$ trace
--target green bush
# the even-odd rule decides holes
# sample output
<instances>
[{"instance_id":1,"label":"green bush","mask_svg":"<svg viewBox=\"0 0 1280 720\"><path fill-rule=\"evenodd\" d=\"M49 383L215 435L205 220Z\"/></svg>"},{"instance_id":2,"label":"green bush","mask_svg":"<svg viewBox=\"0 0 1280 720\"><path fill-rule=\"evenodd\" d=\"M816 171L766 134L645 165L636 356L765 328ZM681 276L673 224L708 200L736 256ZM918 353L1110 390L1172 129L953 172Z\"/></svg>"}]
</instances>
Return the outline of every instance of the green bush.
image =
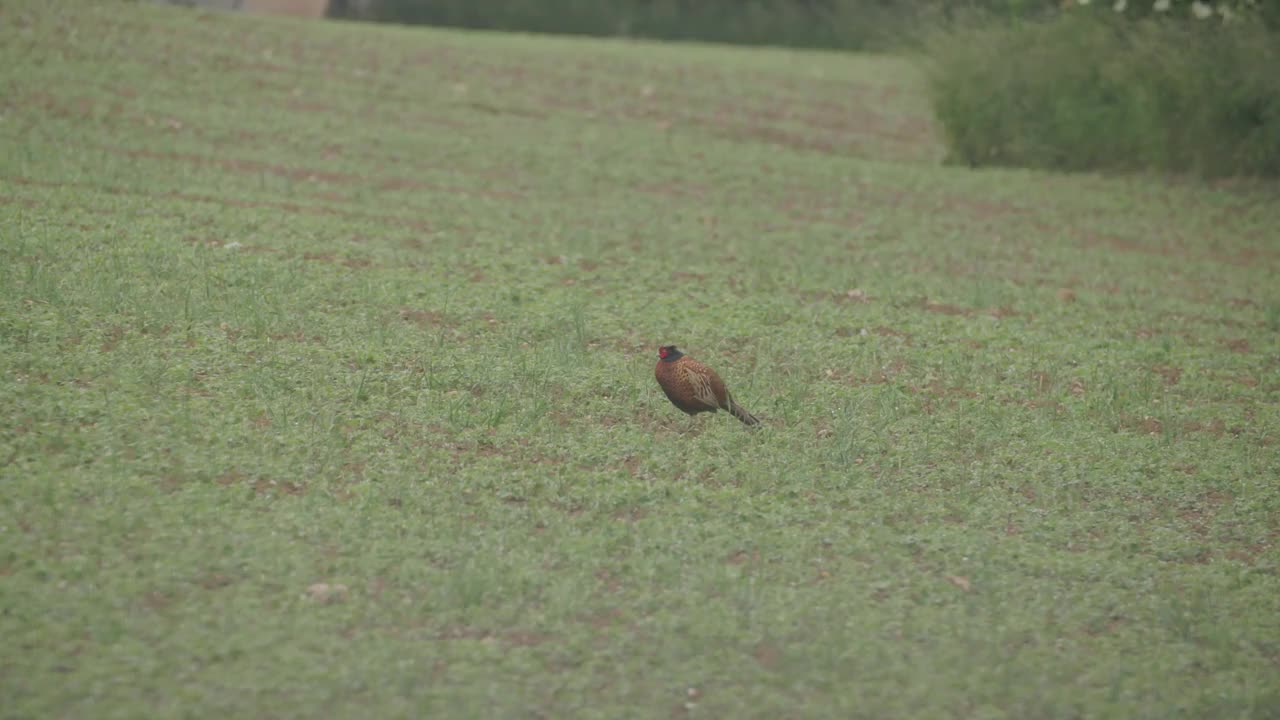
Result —
<instances>
[{"instance_id":1,"label":"green bush","mask_svg":"<svg viewBox=\"0 0 1280 720\"><path fill-rule=\"evenodd\" d=\"M927 44L929 76L935 108L949 142L952 160L973 165L1008 165L1073 170L1126 170L1151 169L1212 175L1280 175L1280 43L1261 21L1253 20L1191 22L1156 18L1133 19L1116 12L1066 12L1048 21L1004 24L940 33Z\"/></svg>"}]
</instances>

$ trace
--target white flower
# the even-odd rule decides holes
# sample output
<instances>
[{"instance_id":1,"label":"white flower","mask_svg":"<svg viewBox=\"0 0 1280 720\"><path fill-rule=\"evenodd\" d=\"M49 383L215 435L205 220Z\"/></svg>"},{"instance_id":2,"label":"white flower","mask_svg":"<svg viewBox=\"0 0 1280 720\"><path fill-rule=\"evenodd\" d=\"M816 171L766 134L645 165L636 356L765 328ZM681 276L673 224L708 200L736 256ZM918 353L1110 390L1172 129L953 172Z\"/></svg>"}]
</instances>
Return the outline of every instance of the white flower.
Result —
<instances>
[{"instance_id":1,"label":"white flower","mask_svg":"<svg viewBox=\"0 0 1280 720\"><path fill-rule=\"evenodd\" d=\"M1214 13L1212 6L1197 0L1191 4L1191 8L1192 14L1198 19L1202 20L1211 17Z\"/></svg>"},{"instance_id":2,"label":"white flower","mask_svg":"<svg viewBox=\"0 0 1280 720\"><path fill-rule=\"evenodd\" d=\"M1171 0L1155 0L1153 7L1154 12L1165 12L1169 10L1171 6Z\"/></svg>"}]
</instances>

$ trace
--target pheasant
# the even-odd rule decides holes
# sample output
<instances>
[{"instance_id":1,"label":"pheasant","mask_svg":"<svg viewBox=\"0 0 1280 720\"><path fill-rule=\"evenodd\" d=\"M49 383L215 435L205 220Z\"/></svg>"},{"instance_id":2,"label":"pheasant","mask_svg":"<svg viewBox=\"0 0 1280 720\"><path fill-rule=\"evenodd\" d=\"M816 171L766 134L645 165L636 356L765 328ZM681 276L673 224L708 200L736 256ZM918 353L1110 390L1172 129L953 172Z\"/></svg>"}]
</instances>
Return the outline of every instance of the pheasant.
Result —
<instances>
[{"instance_id":1,"label":"pheasant","mask_svg":"<svg viewBox=\"0 0 1280 720\"><path fill-rule=\"evenodd\" d=\"M715 412L720 409L726 410L736 418L748 426L759 425L759 420L733 400L723 381L713 370L683 353L674 345L659 347L658 353L659 359L655 368L655 378L668 398L678 409L692 416L700 412Z\"/></svg>"}]
</instances>

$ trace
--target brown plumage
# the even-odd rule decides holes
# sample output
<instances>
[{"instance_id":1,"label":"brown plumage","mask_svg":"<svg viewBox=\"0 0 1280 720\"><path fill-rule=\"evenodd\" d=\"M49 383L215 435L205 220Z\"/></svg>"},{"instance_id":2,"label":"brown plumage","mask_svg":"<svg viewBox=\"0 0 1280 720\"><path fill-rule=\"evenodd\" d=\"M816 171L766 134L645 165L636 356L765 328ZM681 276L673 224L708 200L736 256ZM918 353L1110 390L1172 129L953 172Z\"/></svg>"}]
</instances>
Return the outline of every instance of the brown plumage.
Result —
<instances>
[{"instance_id":1,"label":"brown plumage","mask_svg":"<svg viewBox=\"0 0 1280 720\"><path fill-rule=\"evenodd\" d=\"M678 350L675 345L659 347L659 359L655 368L655 378L668 398L677 408L690 415L702 412L715 412L723 408L749 427L759 425L758 419L735 402L721 379L713 370Z\"/></svg>"}]
</instances>

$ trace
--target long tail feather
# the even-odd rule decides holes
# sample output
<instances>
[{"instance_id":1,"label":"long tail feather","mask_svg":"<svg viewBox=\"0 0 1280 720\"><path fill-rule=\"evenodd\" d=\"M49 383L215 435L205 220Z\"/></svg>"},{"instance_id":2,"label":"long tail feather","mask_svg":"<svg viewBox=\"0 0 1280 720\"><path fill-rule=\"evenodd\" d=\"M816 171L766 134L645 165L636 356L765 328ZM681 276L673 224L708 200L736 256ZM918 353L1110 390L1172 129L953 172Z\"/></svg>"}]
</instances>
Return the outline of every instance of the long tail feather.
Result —
<instances>
[{"instance_id":1,"label":"long tail feather","mask_svg":"<svg viewBox=\"0 0 1280 720\"><path fill-rule=\"evenodd\" d=\"M755 426L759 425L759 420L753 415L734 401L730 399L729 404L729 412L736 418L748 426Z\"/></svg>"}]
</instances>

